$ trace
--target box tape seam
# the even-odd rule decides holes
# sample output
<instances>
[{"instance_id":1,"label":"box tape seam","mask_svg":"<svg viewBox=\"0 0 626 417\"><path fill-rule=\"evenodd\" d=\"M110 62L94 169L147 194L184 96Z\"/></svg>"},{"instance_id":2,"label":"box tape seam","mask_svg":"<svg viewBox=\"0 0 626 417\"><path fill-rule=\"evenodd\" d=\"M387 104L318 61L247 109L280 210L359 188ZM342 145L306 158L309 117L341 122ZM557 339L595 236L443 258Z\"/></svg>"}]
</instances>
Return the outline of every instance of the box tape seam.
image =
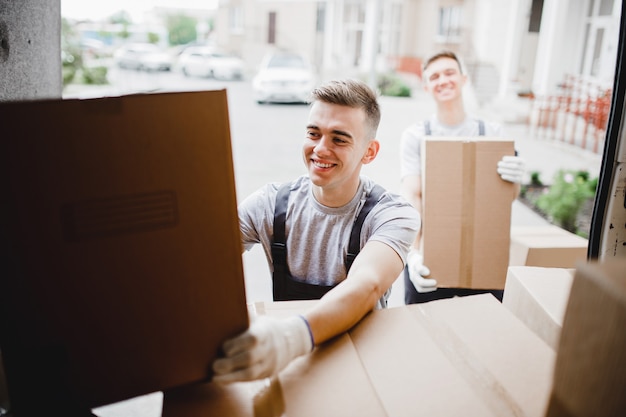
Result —
<instances>
[{"instance_id":1,"label":"box tape seam","mask_svg":"<svg viewBox=\"0 0 626 417\"><path fill-rule=\"evenodd\" d=\"M428 334L444 355L473 390L496 415L522 417L526 415L522 409L511 396L506 389L470 350L448 325L444 321L429 314L424 307L420 305L416 309L419 315L414 315L413 319L417 321L427 330Z\"/></svg>"},{"instance_id":2,"label":"box tape seam","mask_svg":"<svg viewBox=\"0 0 626 417\"><path fill-rule=\"evenodd\" d=\"M347 331L346 335L348 336L351 345L360 363L362 368L367 376L368 383L372 391L375 395L377 401L380 405L381 409L385 411L385 415L380 417L389 417L389 415L382 399L376 388L368 371L367 370L368 368L363 360L351 333Z\"/></svg>"},{"instance_id":3,"label":"box tape seam","mask_svg":"<svg viewBox=\"0 0 626 417\"><path fill-rule=\"evenodd\" d=\"M474 247L474 226L473 222L475 209L476 165L476 141L463 142L462 173L468 175L463 175L462 195L461 201L462 207L461 242L461 257L459 265L459 281L462 287L471 288L472 276L472 263Z\"/></svg>"}]
</instances>

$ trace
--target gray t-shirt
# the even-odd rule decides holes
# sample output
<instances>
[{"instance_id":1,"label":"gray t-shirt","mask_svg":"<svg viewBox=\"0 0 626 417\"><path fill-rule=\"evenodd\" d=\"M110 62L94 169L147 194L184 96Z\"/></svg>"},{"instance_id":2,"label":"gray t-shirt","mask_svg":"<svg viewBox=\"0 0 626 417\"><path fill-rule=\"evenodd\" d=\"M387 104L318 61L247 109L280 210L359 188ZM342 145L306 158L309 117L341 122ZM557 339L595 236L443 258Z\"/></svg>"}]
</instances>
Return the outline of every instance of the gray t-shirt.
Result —
<instances>
[{"instance_id":1,"label":"gray t-shirt","mask_svg":"<svg viewBox=\"0 0 626 417\"><path fill-rule=\"evenodd\" d=\"M335 285L346 278L345 260L352 226L369 192L375 184L371 179L362 176L359 189L354 198L345 206L334 208L323 206L313 196L310 180L306 175L293 181L286 216L285 229L289 271L294 279L317 285ZM418 212L400 196L386 191L368 215L363 225L360 242L361 248L370 240L376 240L386 244L396 251L402 260L406 262L406 257L419 228L420 221ZM272 270L271 245L273 238L273 224L276 193L281 184L271 182L246 198L238 207L243 247L248 251L255 243L261 243Z\"/></svg>"},{"instance_id":2,"label":"gray t-shirt","mask_svg":"<svg viewBox=\"0 0 626 417\"><path fill-rule=\"evenodd\" d=\"M424 121L418 121L410 126L402 132L400 147L401 173L401 178L410 175L421 175L421 146L423 139L426 134L424 126ZM460 124L453 126L445 125L439 122L435 114L429 119L431 132L431 136L450 137L470 137L479 136L479 127L478 119L468 117ZM485 132L484 136L491 136L498 137L502 135L502 129L499 124L491 122L484 122L485 128Z\"/></svg>"}]
</instances>

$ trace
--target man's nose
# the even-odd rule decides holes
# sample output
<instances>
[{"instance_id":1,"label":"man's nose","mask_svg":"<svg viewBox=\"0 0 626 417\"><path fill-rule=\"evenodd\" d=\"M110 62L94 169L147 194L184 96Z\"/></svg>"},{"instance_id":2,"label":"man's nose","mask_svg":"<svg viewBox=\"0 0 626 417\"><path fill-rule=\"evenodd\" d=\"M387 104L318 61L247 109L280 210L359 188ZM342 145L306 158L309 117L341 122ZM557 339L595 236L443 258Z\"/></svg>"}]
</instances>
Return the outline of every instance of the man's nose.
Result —
<instances>
[{"instance_id":1,"label":"man's nose","mask_svg":"<svg viewBox=\"0 0 626 417\"><path fill-rule=\"evenodd\" d=\"M314 149L314 152L319 155L322 154L326 153L329 151L332 144L332 141L330 137L324 134L316 145Z\"/></svg>"}]
</instances>

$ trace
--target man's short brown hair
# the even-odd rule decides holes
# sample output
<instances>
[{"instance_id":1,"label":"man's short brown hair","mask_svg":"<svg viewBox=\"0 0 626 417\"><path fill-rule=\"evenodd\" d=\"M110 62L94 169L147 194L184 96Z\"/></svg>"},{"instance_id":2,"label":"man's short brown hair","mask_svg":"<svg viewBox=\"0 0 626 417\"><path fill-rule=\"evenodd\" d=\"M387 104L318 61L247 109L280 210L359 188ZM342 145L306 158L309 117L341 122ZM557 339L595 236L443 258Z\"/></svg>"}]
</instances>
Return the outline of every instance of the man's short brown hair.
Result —
<instances>
[{"instance_id":1,"label":"man's short brown hair","mask_svg":"<svg viewBox=\"0 0 626 417\"><path fill-rule=\"evenodd\" d=\"M444 50L433 55L426 61L423 67L423 72L425 72L430 64L439 59L444 58L449 58L454 60L457 62L461 75L463 72L462 65L457 55L453 52L448 50Z\"/></svg>"},{"instance_id":2,"label":"man's short brown hair","mask_svg":"<svg viewBox=\"0 0 626 417\"><path fill-rule=\"evenodd\" d=\"M376 93L365 83L359 80L351 79L344 79L330 81L319 86L311 92L311 103L316 101L363 109L366 115L368 126L370 130L371 139L375 138L380 121L381 115Z\"/></svg>"}]
</instances>

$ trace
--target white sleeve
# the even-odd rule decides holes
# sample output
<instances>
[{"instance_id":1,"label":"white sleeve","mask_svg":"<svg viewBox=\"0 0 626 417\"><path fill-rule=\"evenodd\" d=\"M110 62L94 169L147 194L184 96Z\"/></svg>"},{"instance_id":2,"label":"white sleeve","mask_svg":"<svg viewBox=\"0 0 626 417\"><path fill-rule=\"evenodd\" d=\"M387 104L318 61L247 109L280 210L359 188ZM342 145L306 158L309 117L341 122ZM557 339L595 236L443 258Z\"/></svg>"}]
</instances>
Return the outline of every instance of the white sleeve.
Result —
<instances>
[{"instance_id":1,"label":"white sleeve","mask_svg":"<svg viewBox=\"0 0 626 417\"><path fill-rule=\"evenodd\" d=\"M256 243L262 243L267 240L273 224L273 215L278 184L273 183L266 185L252 193L241 202L238 207L238 214L240 226L241 240L245 250L250 250Z\"/></svg>"},{"instance_id":2,"label":"white sleeve","mask_svg":"<svg viewBox=\"0 0 626 417\"><path fill-rule=\"evenodd\" d=\"M421 143L424 135L422 123L420 122L408 128L402 133L400 144L401 179L402 178L409 175L421 175Z\"/></svg>"},{"instance_id":3,"label":"white sleeve","mask_svg":"<svg viewBox=\"0 0 626 417\"><path fill-rule=\"evenodd\" d=\"M503 137L504 133L502 126L498 123L492 122L486 122L485 125L486 125L485 132L485 136L498 137Z\"/></svg>"}]
</instances>

